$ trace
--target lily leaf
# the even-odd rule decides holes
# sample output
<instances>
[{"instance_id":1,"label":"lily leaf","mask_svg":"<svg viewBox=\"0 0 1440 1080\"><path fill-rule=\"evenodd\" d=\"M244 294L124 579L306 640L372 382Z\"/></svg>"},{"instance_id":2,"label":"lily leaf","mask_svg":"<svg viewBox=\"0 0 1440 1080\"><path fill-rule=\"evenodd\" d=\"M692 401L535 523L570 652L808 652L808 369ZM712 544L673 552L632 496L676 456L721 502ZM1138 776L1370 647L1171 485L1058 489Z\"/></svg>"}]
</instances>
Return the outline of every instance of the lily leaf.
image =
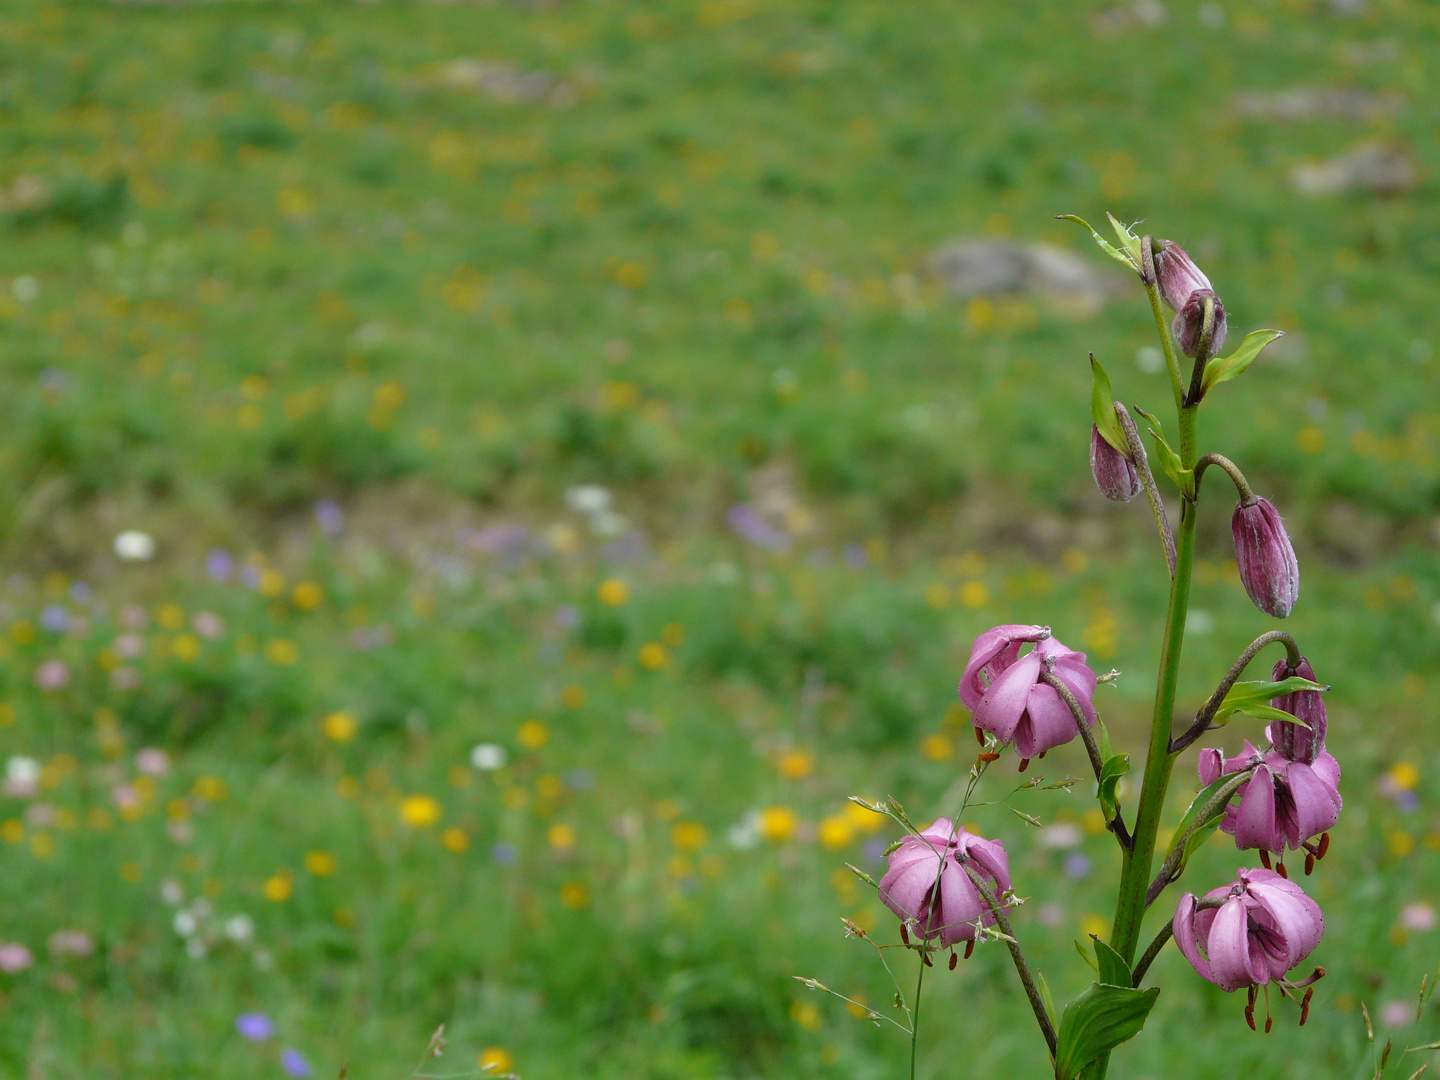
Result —
<instances>
[{"instance_id":1,"label":"lily leaf","mask_svg":"<svg viewBox=\"0 0 1440 1080\"><path fill-rule=\"evenodd\" d=\"M1055 1067L1056 1080L1073 1080L1089 1062L1139 1033L1159 994L1159 987L1141 990L1126 986L1092 983L1089 989L1066 1005L1060 1021Z\"/></svg>"},{"instance_id":2,"label":"lily leaf","mask_svg":"<svg viewBox=\"0 0 1440 1080\"><path fill-rule=\"evenodd\" d=\"M1197 824L1197 820L1211 800L1223 787L1233 779L1233 775L1225 775L1203 788L1193 799L1174 831L1174 839L1166 856L1166 863L1174 855L1176 847L1184 839L1185 846L1180 852L1178 862L1172 875L1172 880L1179 877L1184 870L1190 857L1223 821L1225 805L1221 805L1213 810L1204 821Z\"/></svg>"},{"instance_id":3,"label":"lily leaf","mask_svg":"<svg viewBox=\"0 0 1440 1080\"><path fill-rule=\"evenodd\" d=\"M1056 1019L1056 1011L1051 993L1043 973L1037 970L1036 975L1037 987L1048 1016L1053 1026Z\"/></svg>"},{"instance_id":4,"label":"lily leaf","mask_svg":"<svg viewBox=\"0 0 1440 1080\"><path fill-rule=\"evenodd\" d=\"M1101 436L1114 448L1128 459L1130 451L1117 417L1108 374L1092 353L1090 359L1092 370L1092 419Z\"/></svg>"},{"instance_id":5,"label":"lily leaf","mask_svg":"<svg viewBox=\"0 0 1440 1080\"><path fill-rule=\"evenodd\" d=\"M1221 703L1212 722L1216 727L1225 725L1237 711L1262 719L1275 720L1282 716L1288 721L1294 721L1295 717L1266 705L1273 698L1301 690L1325 691L1329 687L1295 676L1278 681L1244 681L1234 684Z\"/></svg>"},{"instance_id":6,"label":"lily leaf","mask_svg":"<svg viewBox=\"0 0 1440 1080\"><path fill-rule=\"evenodd\" d=\"M1097 961L1090 951L1082 943L1079 939L1072 939L1076 950L1082 958L1092 970L1099 974L1099 969Z\"/></svg>"},{"instance_id":7,"label":"lily leaf","mask_svg":"<svg viewBox=\"0 0 1440 1080\"><path fill-rule=\"evenodd\" d=\"M1107 211L1106 216L1122 246L1130 255L1137 266L1139 265L1141 256L1141 238Z\"/></svg>"},{"instance_id":8,"label":"lily leaf","mask_svg":"<svg viewBox=\"0 0 1440 1080\"><path fill-rule=\"evenodd\" d=\"M1088 230L1099 247L1111 257L1123 263L1138 272L1139 263L1138 258L1138 239L1136 243L1136 255L1132 256L1128 250L1121 251L1102 237L1088 222L1076 215L1056 215L1059 220L1073 221Z\"/></svg>"},{"instance_id":9,"label":"lily leaf","mask_svg":"<svg viewBox=\"0 0 1440 1080\"><path fill-rule=\"evenodd\" d=\"M1116 787L1121 777L1131 769L1129 754L1119 754L1106 759L1103 764L1097 786L1097 795L1107 822L1112 821L1118 810L1116 792Z\"/></svg>"},{"instance_id":10,"label":"lily leaf","mask_svg":"<svg viewBox=\"0 0 1440 1080\"><path fill-rule=\"evenodd\" d=\"M1095 949L1102 984L1121 986L1130 986L1133 982L1131 967L1117 951L1094 935L1090 935Z\"/></svg>"},{"instance_id":11,"label":"lily leaf","mask_svg":"<svg viewBox=\"0 0 1440 1080\"><path fill-rule=\"evenodd\" d=\"M1194 471L1183 467L1180 457L1171 449L1157 430L1152 428L1150 432L1156 446L1161 468L1187 499L1193 499L1195 494Z\"/></svg>"},{"instance_id":12,"label":"lily leaf","mask_svg":"<svg viewBox=\"0 0 1440 1080\"><path fill-rule=\"evenodd\" d=\"M1251 332L1245 336L1238 349L1227 357L1213 359L1207 364L1201 392L1207 392L1214 385L1235 378L1247 369L1266 345L1284 335L1280 330L1264 329Z\"/></svg>"}]
</instances>

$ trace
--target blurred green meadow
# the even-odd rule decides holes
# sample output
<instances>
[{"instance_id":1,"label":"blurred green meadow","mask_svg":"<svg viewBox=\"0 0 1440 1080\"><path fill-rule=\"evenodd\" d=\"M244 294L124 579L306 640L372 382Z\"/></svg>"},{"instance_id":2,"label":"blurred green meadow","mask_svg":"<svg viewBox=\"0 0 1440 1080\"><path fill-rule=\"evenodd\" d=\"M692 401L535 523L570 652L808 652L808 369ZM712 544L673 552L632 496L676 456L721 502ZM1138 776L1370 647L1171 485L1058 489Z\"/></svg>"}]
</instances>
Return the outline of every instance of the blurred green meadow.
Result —
<instances>
[{"instance_id":1,"label":"blurred green meadow","mask_svg":"<svg viewBox=\"0 0 1440 1080\"><path fill-rule=\"evenodd\" d=\"M897 925L843 863L876 872L893 831L845 797L895 795L919 823L952 811L975 746L954 689L973 635L996 622L1039 622L1122 678L1096 698L1118 744L1141 749L1167 584L1145 508L1104 503L1087 474L1089 351L1103 360L1122 399L1167 414L1144 294L1055 213L1114 214L1186 244L1224 297L1233 339L1262 325L1288 332L1247 374L1206 399L1201 447L1231 455L1286 516L1302 564L1302 597L1288 625L1326 683L1346 811L1310 886L1328 914L1321 981L1306 1029L1277 997L1268 1038L1170 950L1154 969L1164 991L1142 1038L1116 1052L1114 1076L1371 1076L1385 1038L1400 1077L1433 1059L1434 1007L1410 1031L1422 975L1436 976L1440 651L1439 147L1440 7L1422 0L967 4L733 0L528 3L11 3L0 10L0 856L0 1074L33 1078L480 1075L668 1079L900 1076L909 1043L793 980L806 975L884 1011L895 991L870 947L845 936L842 917L894 945ZM1009 845L1022 907L1014 925L1060 1001L1091 981L1071 941L1108 930L1117 855L1080 785L1004 798L1019 782L1010 756L992 768L965 823ZM1047 1069L1004 951L990 944L925 986L921 1076L1039 1076ZM1180 711L1189 715L1264 620L1237 586L1222 483L1207 489ZM1021 289L956 290L935 255L952 240L1058 246L1094 269L1082 302ZM1249 860L1219 836L1157 907L1218 885ZM1031 766L1052 781L1087 768L1075 744ZM1191 754L1176 768L1175 816L1197 787ZM1211 743L1235 750L1262 725L1241 718ZM446 1056L415 1066L440 1023ZM888 953L909 994L914 956Z\"/></svg>"}]
</instances>

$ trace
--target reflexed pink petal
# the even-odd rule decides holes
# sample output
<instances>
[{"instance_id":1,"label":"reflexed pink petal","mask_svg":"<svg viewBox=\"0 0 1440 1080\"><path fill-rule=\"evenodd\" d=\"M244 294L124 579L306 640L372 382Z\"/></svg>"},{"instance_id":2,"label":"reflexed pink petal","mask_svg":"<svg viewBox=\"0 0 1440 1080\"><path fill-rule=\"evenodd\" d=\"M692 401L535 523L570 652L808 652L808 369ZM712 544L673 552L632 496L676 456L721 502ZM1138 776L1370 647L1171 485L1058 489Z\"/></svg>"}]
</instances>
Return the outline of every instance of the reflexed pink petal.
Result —
<instances>
[{"instance_id":1,"label":"reflexed pink petal","mask_svg":"<svg viewBox=\"0 0 1440 1080\"><path fill-rule=\"evenodd\" d=\"M1267 767L1262 765L1239 792L1239 807L1233 823L1233 834L1240 849L1257 848L1264 850L1283 851L1286 840L1276 825L1276 803L1273 775Z\"/></svg>"},{"instance_id":2,"label":"reflexed pink petal","mask_svg":"<svg viewBox=\"0 0 1440 1080\"><path fill-rule=\"evenodd\" d=\"M1023 643L1037 641L1047 633L1046 628L1032 625L1008 624L995 627L979 635L972 645L971 655L959 686L959 695L963 703L973 712L984 695L988 684L1015 662Z\"/></svg>"},{"instance_id":3,"label":"reflexed pink petal","mask_svg":"<svg viewBox=\"0 0 1440 1080\"><path fill-rule=\"evenodd\" d=\"M1304 841L1334 827L1338 820L1342 806L1341 797L1334 787L1325 783L1312 767L1296 761L1289 764L1285 779L1294 801L1293 833L1289 838L1291 847L1298 849Z\"/></svg>"},{"instance_id":4,"label":"reflexed pink petal","mask_svg":"<svg viewBox=\"0 0 1440 1080\"><path fill-rule=\"evenodd\" d=\"M1329 752L1322 751L1311 764L1311 768L1319 779L1329 787L1336 790L1338 795L1338 786L1341 776L1341 771L1337 760Z\"/></svg>"},{"instance_id":5,"label":"reflexed pink petal","mask_svg":"<svg viewBox=\"0 0 1440 1080\"><path fill-rule=\"evenodd\" d=\"M1030 690L1035 687L1041 665L1041 660L1032 653L1017 662L999 676L973 710L975 724L1007 743L1014 737L1016 727L1025 711Z\"/></svg>"},{"instance_id":6,"label":"reflexed pink petal","mask_svg":"<svg viewBox=\"0 0 1440 1080\"><path fill-rule=\"evenodd\" d=\"M977 936L976 920L984 919L985 924L993 923L993 915L964 870L952 860L948 860L942 881L938 928L942 945L948 946L960 941L969 941Z\"/></svg>"},{"instance_id":7,"label":"reflexed pink petal","mask_svg":"<svg viewBox=\"0 0 1440 1080\"><path fill-rule=\"evenodd\" d=\"M1247 916L1243 899L1237 897L1228 901L1219 909L1211 926L1206 945L1211 971L1211 981L1226 991L1231 991L1260 982L1262 976L1268 979L1268 969L1261 961L1259 973L1252 966L1252 956L1247 926Z\"/></svg>"},{"instance_id":8,"label":"reflexed pink petal","mask_svg":"<svg viewBox=\"0 0 1440 1080\"><path fill-rule=\"evenodd\" d=\"M1286 972L1302 961L1319 943L1323 935L1324 919L1322 910L1296 883L1263 871L1253 871L1248 874L1247 889L1249 894L1271 917L1288 950L1284 965Z\"/></svg>"},{"instance_id":9,"label":"reflexed pink petal","mask_svg":"<svg viewBox=\"0 0 1440 1080\"><path fill-rule=\"evenodd\" d=\"M1010 876L1008 854L1001 841L987 840L965 832L961 847L996 885L997 898L1013 888Z\"/></svg>"},{"instance_id":10,"label":"reflexed pink petal","mask_svg":"<svg viewBox=\"0 0 1440 1080\"><path fill-rule=\"evenodd\" d=\"M1215 981L1210 965L1200 949L1196 938L1195 913L1196 897L1192 894L1186 893L1181 899L1172 923L1174 938L1179 949L1201 977L1211 982Z\"/></svg>"},{"instance_id":11,"label":"reflexed pink petal","mask_svg":"<svg viewBox=\"0 0 1440 1080\"><path fill-rule=\"evenodd\" d=\"M1078 727L1070 709L1053 688L1042 682L1032 687L1029 694L1026 712L1015 732L1015 751L1023 757L1035 757L1040 753L1069 742L1078 735Z\"/></svg>"},{"instance_id":12,"label":"reflexed pink petal","mask_svg":"<svg viewBox=\"0 0 1440 1080\"><path fill-rule=\"evenodd\" d=\"M931 826L921 832L920 836L940 847L953 846L956 842L956 836L964 830L957 830L953 823L950 819L942 817L937 819Z\"/></svg>"},{"instance_id":13,"label":"reflexed pink petal","mask_svg":"<svg viewBox=\"0 0 1440 1080\"><path fill-rule=\"evenodd\" d=\"M1198 768L1199 778L1202 785L1207 786L1215 782L1222 775L1223 759L1222 752L1216 748L1204 748L1199 752Z\"/></svg>"}]
</instances>

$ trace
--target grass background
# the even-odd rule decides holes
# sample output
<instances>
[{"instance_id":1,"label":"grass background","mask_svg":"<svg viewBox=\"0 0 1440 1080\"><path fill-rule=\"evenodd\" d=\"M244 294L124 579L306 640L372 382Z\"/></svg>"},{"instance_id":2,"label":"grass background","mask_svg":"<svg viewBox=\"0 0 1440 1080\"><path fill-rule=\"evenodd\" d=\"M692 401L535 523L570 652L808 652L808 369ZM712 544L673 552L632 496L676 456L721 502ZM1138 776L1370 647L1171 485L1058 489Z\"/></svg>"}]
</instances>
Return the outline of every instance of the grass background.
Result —
<instances>
[{"instance_id":1,"label":"grass background","mask_svg":"<svg viewBox=\"0 0 1440 1080\"><path fill-rule=\"evenodd\" d=\"M974 634L995 622L1039 621L1124 677L1100 699L1115 739L1139 748L1166 589L1143 508L1106 505L1086 475L1088 350L1106 362L1119 395L1160 413L1166 386L1144 363L1154 330L1137 287L1086 319L1030 297L951 301L927 268L935 247L959 235L1054 243L1103 260L1056 212L1135 219L1189 247L1223 295L1233 334L1275 325L1289 336L1206 405L1201 442L1234 458L1285 514L1302 561L1302 599L1288 624L1326 682L1347 810L1313 885L1329 921L1311 1025L1250 1036L1236 1000L1200 983L1172 952L1155 969L1166 990L1144 1036L1115 1057L1123 1076L1373 1075L1360 1006L1395 1017L1436 963L1436 935L1399 912L1436 894L1437 460L1437 8L1421 2L1169 4L1160 26L1125 5L747 2L54 4L15 0L0 15L0 553L6 561L0 751L42 764L36 796L0 798L0 939L26 945L36 963L0 980L0 1063L13 1076L277 1076L282 1046L300 1050L318 1075L406 1076L436 1024L448 1025L447 1073L510 1061L524 1077L895 1076L907 1046L791 980L806 974L883 1008L894 991L870 950L841 938L841 915L894 942L894 924L841 866L876 867L873 823L846 813L846 794L894 795L928 821L970 762L968 722L952 692ZM1024 907L1016 927L1061 1000L1089 982L1069 940L1109 919L1114 850L1092 827L1082 787L1015 804L1082 837L1060 851L1002 807L976 807L966 822L1010 845ZM1045 1067L1001 951L992 947L926 986L922 1074L1039 1074ZM1263 621L1237 587L1219 485L1207 492L1181 711L1192 708ZM1420 183L1397 197L1295 195L1290 170L1377 138L1407 147ZM1398 112L1285 123L1243 116L1234 94L1320 86L1396 97ZM1217 841L1191 867L1186 886L1212 888L1245 860ZM123 528L155 537L154 560L123 565L111 545ZM587 483L610 491L616 520L574 509L565 493ZM271 1016L275 1039L251 1045L234 1029L242 1011ZM1084 771L1073 745L1043 763L1052 779ZM505 769L470 768L475 743L505 747ZM91 935L86 957L45 945L66 928ZM740 504L768 522L747 540L728 523ZM987 778L983 799L1011 789L1008 760ZM145 747L170 755L162 776L138 770ZM1194 789L1181 763L1175 814ZM1432 1011L1412 1041L1436 1038Z\"/></svg>"}]
</instances>

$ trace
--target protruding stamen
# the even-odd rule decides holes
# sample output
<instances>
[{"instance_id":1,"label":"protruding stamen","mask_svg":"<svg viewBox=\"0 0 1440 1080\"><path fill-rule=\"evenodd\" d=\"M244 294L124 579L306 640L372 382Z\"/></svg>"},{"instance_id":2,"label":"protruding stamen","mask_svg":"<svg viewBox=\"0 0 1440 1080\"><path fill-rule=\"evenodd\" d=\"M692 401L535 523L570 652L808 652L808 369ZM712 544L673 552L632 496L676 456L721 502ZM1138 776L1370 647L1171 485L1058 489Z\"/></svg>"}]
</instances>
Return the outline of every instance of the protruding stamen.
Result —
<instances>
[{"instance_id":1,"label":"protruding stamen","mask_svg":"<svg viewBox=\"0 0 1440 1080\"><path fill-rule=\"evenodd\" d=\"M1316 853L1317 859L1323 859L1328 851L1330 843L1330 835L1328 831L1322 835L1318 850Z\"/></svg>"},{"instance_id":2,"label":"protruding stamen","mask_svg":"<svg viewBox=\"0 0 1440 1080\"><path fill-rule=\"evenodd\" d=\"M1265 1022L1264 1031L1267 1035L1272 1032L1273 1024L1273 1017L1267 1016Z\"/></svg>"},{"instance_id":3,"label":"protruding stamen","mask_svg":"<svg viewBox=\"0 0 1440 1080\"><path fill-rule=\"evenodd\" d=\"M953 971L956 967L959 959L958 955L952 948L948 964L949 970Z\"/></svg>"},{"instance_id":4,"label":"protruding stamen","mask_svg":"<svg viewBox=\"0 0 1440 1080\"><path fill-rule=\"evenodd\" d=\"M1276 869L1282 878L1288 880L1289 876L1287 868L1283 862L1277 862Z\"/></svg>"},{"instance_id":5,"label":"protruding stamen","mask_svg":"<svg viewBox=\"0 0 1440 1080\"><path fill-rule=\"evenodd\" d=\"M1313 872L1316 860L1315 856L1312 854L1307 852L1305 860L1305 867L1304 871L1306 876L1310 876Z\"/></svg>"},{"instance_id":6,"label":"protruding stamen","mask_svg":"<svg viewBox=\"0 0 1440 1080\"><path fill-rule=\"evenodd\" d=\"M1272 869L1271 859L1267 850L1261 849L1259 852L1259 857L1262 864L1267 870Z\"/></svg>"},{"instance_id":7,"label":"protruding stamen","mask_svg":"<svg viewBox=\"0 0 1440 1080\"><path fill-rule=\"evenodd\" d=\"M1022 773L1026 771L1030 762L1030 758L1021 758L1019 762L1018 771Z\"/></svg>"},{"instance_id":8,"label":"protruding stamen","mask_svg":"<svg viewBox=\"0 0 1440 1080\"><path fill-rule=\"evenodd\" d=\"M1301 1003L1299 1026L1303 1027L1308 1019L1310 1005L1314 992L1313 986L1306 990Z\"/></svg>"},{"instance_id":9,"label":"protruding stamen","mask_svg":"<svg viewBox=\"0 0 1440 1080\"><path fill-rule=\"evenodd\" d=\"M977 742L983 749L985 745L986 740L984 731L980 727L975 727L974 730Z\"/></svg>"},{"instance_id":10,"label":"protruding stamen","mask_svg":"<svg viewBox=\"0 0 1440 1080\"><path fill-rule=\"evenodd\" d=\"M964 953L964 958L968 960L972 956L975 946L975 940L973 939L967 941Z\"/></svg>"},{"instance_id":11,"label":"protruding stamen","mask_svg":"<svg viewBox=\"0 0 1440 1080\"><path fill-rule=\"evenodd\" d=\"M986 763L995 761L1001 756L997 753L991 752L984 752L977 756L977 761Z\"/></svg>"},{"instance_id":12,"label":"protruding stamen","mask_svg":"<svg viewBox=\"0 0 1440 1080\"><path fill-rule=\"evenodd\" d=\"M900 934L903 944L908 948L910 944L910 941L907 927L905 922L901 922L900 927Z\"/></svg>"},{"instance_id":13,"label":"protruding stamen","mask_svg":"<svg viewBox=\"0 0 1440 1080\"><path fill-rule=\"evenodd\" d=\"M1037 756L1037 760L1043 760L1049 750L1042 750Z\"/></svg>"},{"instance_id":14,"label":"protruding stamen","mask_svg":"<svg viewBox=\"0 0 1440 1080\"><path fill-rule=\"evenodd\" d=\"M1248 1025L1252 1031L1257 1030L1255 1020L1255 988L1252 986L1248 988L1247 1000L1247 1004L1244 1011L1244 1015Z\"/></svg>"},{"instance_id":15,"label":"protruding stamen","mask_svg":"<svg viewBox=\"0 0 1440 1080\"><path fill-rule=\"evenodd\" d=\"M922 959L925 966L930 967L934 966L928 951L924 951L922 954Z\"/></svg>"}]
</instances>

